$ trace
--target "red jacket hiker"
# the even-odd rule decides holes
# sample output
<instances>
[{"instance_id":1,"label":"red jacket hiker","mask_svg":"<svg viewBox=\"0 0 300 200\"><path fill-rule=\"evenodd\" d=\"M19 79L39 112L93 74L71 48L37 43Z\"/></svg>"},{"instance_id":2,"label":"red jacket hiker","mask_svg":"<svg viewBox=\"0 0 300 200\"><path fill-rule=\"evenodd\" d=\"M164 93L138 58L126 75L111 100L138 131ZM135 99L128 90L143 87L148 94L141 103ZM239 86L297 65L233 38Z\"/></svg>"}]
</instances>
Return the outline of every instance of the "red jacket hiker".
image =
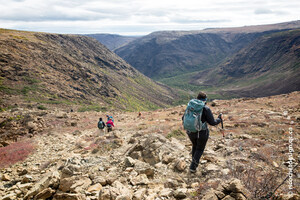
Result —
<instances>
[{"instance_id":1,"label":"red jacket hiker","mask_svg":"<svg viewBox=\"0 0 300 200\"><path fill-rule=\"evenodd\" d=\"M106 123L108 127L111 126L115 127L114 126L114 124L112 120L111 119Z\"/></svg>"}]
</instances>

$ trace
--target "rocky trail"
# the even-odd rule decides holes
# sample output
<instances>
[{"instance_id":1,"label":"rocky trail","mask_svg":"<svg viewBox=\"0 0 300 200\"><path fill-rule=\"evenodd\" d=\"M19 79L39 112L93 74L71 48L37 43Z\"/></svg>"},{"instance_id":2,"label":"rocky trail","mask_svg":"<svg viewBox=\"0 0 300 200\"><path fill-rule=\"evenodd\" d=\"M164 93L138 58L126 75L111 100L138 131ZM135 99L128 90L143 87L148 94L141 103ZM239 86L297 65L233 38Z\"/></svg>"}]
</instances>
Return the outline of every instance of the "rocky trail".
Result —
<instances>
[{"instance_id":1,"label":"rocky trail","mask_svg":"<svg viewBox=\"0 0 300 200\"><path fill-rule=\"evenodd\" d=\"M216 117L221 111L224 115L224 138L220 126L210 128L210 137L196 174L189 173L188 168L190 161L191 144L182 128L181 121L185 106L181 106L142 113L140 118L137 112L66 112L61 110L47 111L30 110L21 108L1 113L1 133L7 140L2 139L0 151L1 168L0 175L0 196L2 200L27 199L79 200L116 199L143 199L147 200L164 199L204 199L208 200L253 199L261 199L270 195L275 199L299 199L299 183L300 174L299 167L293 170L293 190L289 189L288 180L277 189L275 194L271 194L289 173L289 145L293 147L292 160L294 167L299 161L299 151L300 91L285 95L253 99L216 100L208 104ZM101 136L97 126L99 117L105 118L106 113L114 116L116 128L111 132ZM4 165L7 158L21 154L31 145L35 149L23 160L13 164ZM13 137L13 129L16 132L21 129L30 137ZM8 148L16 144L14 151ZM23 145L22 152L16 150ZM294 195L287 195L290 191ZM293 136L293 141L288 139Z\"/></svg>"}]
</instances>

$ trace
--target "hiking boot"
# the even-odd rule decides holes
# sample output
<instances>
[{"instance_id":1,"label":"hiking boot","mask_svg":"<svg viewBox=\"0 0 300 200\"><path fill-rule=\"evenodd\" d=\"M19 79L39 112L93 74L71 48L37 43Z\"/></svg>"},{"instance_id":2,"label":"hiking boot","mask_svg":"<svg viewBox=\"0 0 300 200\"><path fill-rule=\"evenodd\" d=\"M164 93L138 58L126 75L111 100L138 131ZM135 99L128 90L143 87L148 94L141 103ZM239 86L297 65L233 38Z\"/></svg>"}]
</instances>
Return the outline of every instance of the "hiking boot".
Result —
<instances>
[{"instance_id":1,"label":"hiking boot","mask_svg":"<svg viewBox=\"0 0 300 200\"><path fill-rule=\"evenodd\" d=\"M197 165L193 162L191 162L189 169L191 173L196 173L196 171Z\"/></svg>"}]
</instances>

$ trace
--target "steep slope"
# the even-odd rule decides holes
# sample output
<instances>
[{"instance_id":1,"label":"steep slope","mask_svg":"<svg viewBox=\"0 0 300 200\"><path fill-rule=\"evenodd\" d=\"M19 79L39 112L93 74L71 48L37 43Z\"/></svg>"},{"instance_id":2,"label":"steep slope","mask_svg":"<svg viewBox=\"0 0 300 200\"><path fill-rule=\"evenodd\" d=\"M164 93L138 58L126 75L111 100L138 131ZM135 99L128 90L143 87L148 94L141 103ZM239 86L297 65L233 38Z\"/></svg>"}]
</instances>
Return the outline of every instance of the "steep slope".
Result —
<instances>
[{"instance_id":1,"label":"steep slope","mask_svg":"<svg viewBox=\"0 0 300 200\"><path fill-rule=\"evenodd\" d=\"M216 70L212 72L209 79L202 74L198 74L192 82L198 82L199 84L219 86L224 93L242 96L249 96L256 97L280 94L300 90L300 29L295 30L286 31L265 35L241 50L239 52L229 59Z\"/></svg>"},{"instance_id":2,"label":"steep slope","mask_svg":"<svg viewBox=\"0 0 300 200\"><path fill-rule=\"evenodd\" d=\"M112 51L125 45L134 40L138 38L138 36L124 36L113 34L86 34L86 36L91 37L96 39L101 43L106 46L106 47Z\"/></svg>"},{"instance_id":3,"label":"steep slope","mask_svg":"<svg viewBox=\"0 0 300 200\"><path fill-rule=\"evenodd\" d=\"M183 73L188 70L193 71L205 67L213 65L225 57L230 48L226 41L216 34L194 34L171 32L157 32L139 39L138 39L125 46L118 49L115 52L137 69L144 74L152 78L167 77Z\"/></svg>"},{"instance_id":4,"label":"steep slope","mask_svg":"<svg viewBox=\"0 0 300 200\"><path fill-rule=\"evenodd\" d=\"M0 47L1 83L0 87L1 97L1 107L7 107L19 100L25 100L25 102L33 102L55 104L70 104L83 105L87 104L99 106L100 104L101 109L114 108L127 109L131 110L138 109L150 109L168 105L173 99L173 95L168 88L159 85L154 82L140 73L115 54L110 51L96 40L85 36L49 34L45 33L23 32L19 31L0 29Z\"/></svg>"},{"instance_id":5,"label":"steep slope","mask_svg":"<svg viewBox=\"0 0 300 200\"><path fill-rule=\"evenodd\" d=\"M300 92L263 98L250 98L214 101L214 105L208 102L215 116L220 112L224 113L224 125L225 129L221 130L220 126L209 126L210 136L199 165L196 174L189 173L192 145L182 126L181 117L185 110L185 106L180 106L148 112L142 112L142 117L137 119L134 112L120 112L114 113L115 121L117 126L112 132L100 136L95 123L99 115L106 115L102 112L69 113L65 112L49 111L41 117L48 125L53 124L46 134L40 134L26 140L20 140L7 146L0 148L0 155L1 185L0 196L4 199L24 200L29 199L131 199L163 199L167 200L186 199L260 200L265 199L292 200L299 199L299 189L300 179L296 177L300 172L299 166L292 169L293 180L291 189L287 178L291 173L291 166L296 166L298 162L300 146L298 146L300 137L298 133L299 128L300 110L299 104ZM77 121L75 127L65 121ZM288 192L294 193L293 197L287 197ZM229 181L236 177L239 181Z\"/></svg>"},{"instance_id":6,"label":"steep slope","mask_svg":"<svg viewBox=\"0 0 300 200\"><path fill-rule=\"evenodd\" d=\"M120 48L115 50L116 53L141 72L150 77L156 79L161 79L214 67L221 63L226 58L232 55L261 36L273 32L300 27L300 21L261 26L254 26L235 28L213 29L209 29L201 31L168 31L156 32L138 39Z\"/></svg>"}]
</instances>

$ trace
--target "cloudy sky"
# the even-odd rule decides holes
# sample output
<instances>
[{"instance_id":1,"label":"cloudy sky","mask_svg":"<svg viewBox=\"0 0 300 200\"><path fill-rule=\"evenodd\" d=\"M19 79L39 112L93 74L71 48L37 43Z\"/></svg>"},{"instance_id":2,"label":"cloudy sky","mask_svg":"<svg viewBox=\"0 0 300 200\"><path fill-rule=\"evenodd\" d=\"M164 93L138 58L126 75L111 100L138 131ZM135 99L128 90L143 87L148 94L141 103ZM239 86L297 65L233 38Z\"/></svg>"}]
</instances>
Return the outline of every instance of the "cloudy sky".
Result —
<instances>
[{"instance_id":1,"label":"cloudy sky","mask_svg":"<svg viewBox=\"0 0 300 200\"><path fill-rule=\"evenodd\" d=\"M164 30L200 30L205 28L226 27L232 27L254 25L278 23L296 20L300 20L300 0L0 0L0 28L59 33L77 33L81 34L90 33L111 33L125 35L144 35L155 31Z\"/></svg>"}]
</instances>

